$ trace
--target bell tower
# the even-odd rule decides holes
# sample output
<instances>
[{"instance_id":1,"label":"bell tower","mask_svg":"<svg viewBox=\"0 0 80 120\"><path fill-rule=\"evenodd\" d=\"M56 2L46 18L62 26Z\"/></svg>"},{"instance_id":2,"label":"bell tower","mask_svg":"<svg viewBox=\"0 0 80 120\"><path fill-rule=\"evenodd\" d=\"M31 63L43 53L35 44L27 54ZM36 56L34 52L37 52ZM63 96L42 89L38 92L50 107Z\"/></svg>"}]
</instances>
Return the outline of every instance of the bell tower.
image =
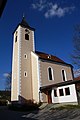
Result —
<instances>
[{"instance_id":1,"label":"bell tower","mask_svg":"<svg viewBox=\"0 0 80 120\"><path fill-rule=\"evenodd\" d=\"M31 53L32 51L35 52L34 37L34 33L35 29L29 26L29 25L26 21L24 17L23 16L21 23L19 23L14 32L13 41L13 52L12 67L12 82L11 97L11 101L25 102L23 101L27 100L31 100L32 98L32 83L31 68Z\"/></svg>"}]
</instances>

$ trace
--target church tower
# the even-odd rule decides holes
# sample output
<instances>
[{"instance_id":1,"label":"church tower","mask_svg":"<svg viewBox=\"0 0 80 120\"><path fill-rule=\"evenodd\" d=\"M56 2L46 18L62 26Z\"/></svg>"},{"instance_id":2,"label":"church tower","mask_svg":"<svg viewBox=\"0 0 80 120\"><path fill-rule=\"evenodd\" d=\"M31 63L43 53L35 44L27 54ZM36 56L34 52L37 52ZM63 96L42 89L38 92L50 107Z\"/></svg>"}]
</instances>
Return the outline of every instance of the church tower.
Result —
<instances>
[{"instance_id":1,"label":"church tower","mask_svg":"<svg viewBox=\"0 0 80 120\"><path fill-rule=\"evenodd\" d=\"M11 101L25 102L26 98L28 100L32 100L32 77L31 70L32 72L31 67L31 51L34 52L35 52L34 39L34 33L35 29L29 26L29 25L26 21L24 17L23 17L22 21L18 25L14 32L13 47L13 53L12 68L12 82L11 97Z\"/></svg>"},{"instance_id":2,"label":"church tower","mask_svg":"<svg viewBox=\"0 0 80 120\"><path fill-rule=\"evenodd\" d=\"M56 103L66 103L70 102L75 103L79 102L77 100L76 90L75 86L76 82L73 80L72 65L66 63L58 57L44 53L36 51L35 50L34 37L34 33L35 29L29 26L24 17L23 17L22 21L18 25L15 30L13 35L13 51L12 70L12 77L11 96L11 100L12 102L16 102L22 104L29 102L39 103L41 100L41 102ZM78 84L78 81L77 82Z\"/></svg>"}]
</instances>

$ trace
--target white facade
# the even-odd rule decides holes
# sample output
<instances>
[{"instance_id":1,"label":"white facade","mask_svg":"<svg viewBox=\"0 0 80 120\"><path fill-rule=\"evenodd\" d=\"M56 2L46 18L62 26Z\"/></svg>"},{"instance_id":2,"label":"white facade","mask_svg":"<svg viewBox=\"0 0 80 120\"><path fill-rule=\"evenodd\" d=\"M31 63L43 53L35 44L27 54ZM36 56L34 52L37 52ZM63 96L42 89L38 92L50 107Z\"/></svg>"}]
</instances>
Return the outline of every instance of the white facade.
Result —
<instances>
[{"instance_id":1,"label":"white facade","mask_svg":"<svg viewBox=\"0 0 80 120\"><path fill-rule=\"evenodd\" d=\"M11 101L16 101L14 100L18 101L19 100L18 96L20 95L20 81L21 77L20 79L20 74L21 66L20 68L21 62L21 27L19 26L17 30L16 32L15 30L14 36L13 49L13 54L12 67L12 83L11 87L12 85L11 90ZM15 42L16 35L17 37L18 35L17 40L17 45Z\"/></svg>"},{"instance_id":2,"label":"white facade","mask_svg":"<svg viewBox=\"0 0 80 120\"><path fill-rule=\"evenodd\" d=\"M68 85L56 88L57 93L57 97L55 97L54 92L54 88L52 91L52 103L66 103L70 102L68 103L74 102L72 103L77 103L77 96L76 91L75 84L70 84L72 85ZM65 88L69 88L70 94L71 95L66 95L65 92ZM62 89L63 90L63 94L65 95L60 96L59 90Z\"/></svg>"}]
</instances>

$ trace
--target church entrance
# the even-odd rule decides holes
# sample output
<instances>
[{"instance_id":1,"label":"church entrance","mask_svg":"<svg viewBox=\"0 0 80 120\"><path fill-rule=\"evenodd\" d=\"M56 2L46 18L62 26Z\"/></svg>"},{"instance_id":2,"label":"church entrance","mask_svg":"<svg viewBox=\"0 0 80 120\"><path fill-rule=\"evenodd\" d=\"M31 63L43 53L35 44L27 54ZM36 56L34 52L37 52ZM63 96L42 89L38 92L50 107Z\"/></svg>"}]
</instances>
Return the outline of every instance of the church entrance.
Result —
<instances>
[{"instance_id":1,"label":"church entrance","mask_svg":"<svg viewBox=\"0 0 80 120\"><path fill-rule=\"evenodd\" d=\"M47 95L48 97L48 103L52 103L52 99L51 94L52 90L49 90Z\"/></svg>"}]
</instances>

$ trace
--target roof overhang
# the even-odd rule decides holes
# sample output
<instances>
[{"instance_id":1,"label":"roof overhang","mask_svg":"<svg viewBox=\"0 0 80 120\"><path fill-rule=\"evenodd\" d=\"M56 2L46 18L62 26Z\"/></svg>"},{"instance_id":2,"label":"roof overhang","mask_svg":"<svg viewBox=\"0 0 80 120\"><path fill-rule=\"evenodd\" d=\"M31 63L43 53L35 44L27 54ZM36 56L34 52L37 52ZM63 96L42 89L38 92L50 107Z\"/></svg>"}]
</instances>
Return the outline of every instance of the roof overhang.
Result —
<instances>
[{"instance_id":1,"label":"roof overhang","mask_svg":"<svg viewBox=\"0 0 80 120\"><path fill-rule=\"evenodd\" d=\"M24 26L20 24L22 23L19 23L15 29L12 34L14 34L18 27L20 26L24 28L27 28ZM35 31L35 28L30 27L26 27L30 30Z\"/></svg>"},{"instance_id":2,"label":"roof overhang","mask_svg":"<svg viewBox=\"0 0 80 120\"><path fill-rule=\"evenodd\" d=\"M0 18L1 16L3 11L6 4L7 0L0 0Z\"/></svg>"},{"instance_id":3,"label":"roof overhang","mask_svg":"<svg viewBox=\"0 0 80 120\"><path fill-rule=\"evenodd\" d=\"M56 56L50 55L49 54L37 51L34 52L39 56L39 60L41 60L43 62L47 62L61 65L67 66L73 68L73 66L72 65L65 62ZM50 57L49 58L49 56L50 56Z\"/></svg>"},{"instance_id":4,"label":"roof overhang","mask_svg":"<svg viewBox=\"0 0 80 120\"><path fill-rule=\"evenodd\" d=\"M80 80L69 80L67 81L58 83L50 85L48 85L40 87L40 90L41 92L52 89L52 88L56 88L62 86L71 85L72 84L76 84L80 83Z\"/></svg>"},{"instance_id":5,"label":"roof overhang","mask_svg":"<svg viewBox=\"0 0 80 120\"><path fill-rule=\"evenodd\" d=\"M44 62L47 62L57 64L61 65L68 66L72 68L74 67L70 64L61 62L54 61L52 60L39 57L40 60Z\"/></svg>"}]
</instances>

